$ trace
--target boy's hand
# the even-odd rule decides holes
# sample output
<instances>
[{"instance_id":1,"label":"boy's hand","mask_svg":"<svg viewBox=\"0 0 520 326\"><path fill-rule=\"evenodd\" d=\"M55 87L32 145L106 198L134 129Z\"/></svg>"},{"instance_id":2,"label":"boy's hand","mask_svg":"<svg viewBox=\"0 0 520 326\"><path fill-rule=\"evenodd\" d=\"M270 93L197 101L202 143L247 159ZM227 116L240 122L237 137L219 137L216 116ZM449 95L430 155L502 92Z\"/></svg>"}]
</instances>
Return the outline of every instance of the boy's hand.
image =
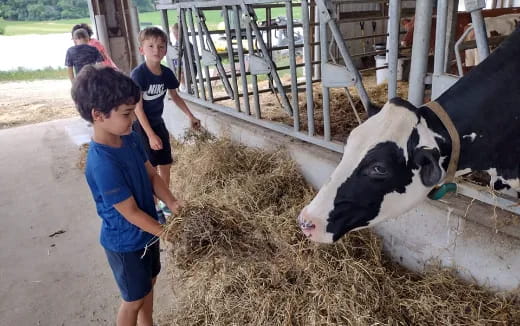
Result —
<instances>
[{"instance_id":1,"label":"boy's hand","mask_svg":"<svg viewBox=\"0 0 520 326\"><path fill-rule=\"evenodd\" d=\"M194 117L193 116L190 120L190 123L191 129L197 130L200 129L201 124L199 119L198 119Z\"/></svg>"},{"instance_id":2,"label":"boy's hand","mask_svg":"<svg viewBox=\"0 0 520 326\"><path fill-rule=\"evenodd\" d=\"M182 208L184 206L184 202L181 200L175 200L169 205L167 205L170 210L176 215L179 214L180 208Z\"/></svg>"},{"instance_id":3,"label":"boy's hand","mask_svg":"<svg viewBox=\"0 0 520 326\"><path fill-rule=\"evenodd\" d=\"M176 233L172 230L164 229L164 230L161 236L161 239L168 242L173 243L174 241L173 242Z\"/></svg>"},{"instance_id":4,"label":"boy's hand","mask_svg":"<svg viewBox=\"0 0 520 326\"><path fill-rule=\"evenodd\" d=\"M169 221L167 225L163 226L163 231L160 237L161 237L162 240L170 242L174 242L175 238L177 235L182 229L183 228L182 223L182 219L176 217Z\"/></svg>"},{"instance_id":5,"label":"boy's hand","mask_svg":"<svg viewBox=\"0 0 520 326\"><path fill-rule=\"evenodd\" d=\"M163 147L162 141L161 141L160 137L155 134L152 135L148 137L149 139L150 148L154 150L161 150Z\"/></svg>"}]
</instances>

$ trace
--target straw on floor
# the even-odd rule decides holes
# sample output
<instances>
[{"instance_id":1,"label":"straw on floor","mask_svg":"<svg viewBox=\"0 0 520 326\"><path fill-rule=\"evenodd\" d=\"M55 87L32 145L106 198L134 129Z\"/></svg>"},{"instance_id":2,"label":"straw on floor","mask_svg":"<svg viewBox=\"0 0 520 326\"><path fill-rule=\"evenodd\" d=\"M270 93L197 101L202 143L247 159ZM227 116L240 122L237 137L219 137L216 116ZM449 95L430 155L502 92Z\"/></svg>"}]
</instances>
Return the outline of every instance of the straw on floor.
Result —
<instances>
[{"instance_id":1,"label":"straw on floor","mask_svg":"<svg viewBox=\"0 0 520 326\"><path fill-rule=\"evenodd\" d=\"M176 297L170 325L520 325L520 297L516 294L495 294L457 279L450 271L433 268L425 274L412 273L393 263L382 252L381 241L370 231L354 232L333 245L316 245L303 237L295 221L298 212L315 194L297 170L296 166L281 149L271 152L244 147L227 140L192 134L185 139L184 144L175 144L174 151L177 160L172 169L172 186L186 201L186 206L178 217L169 226L176 239L168 248L172 287Z\"/></svg>"}]
</instances>

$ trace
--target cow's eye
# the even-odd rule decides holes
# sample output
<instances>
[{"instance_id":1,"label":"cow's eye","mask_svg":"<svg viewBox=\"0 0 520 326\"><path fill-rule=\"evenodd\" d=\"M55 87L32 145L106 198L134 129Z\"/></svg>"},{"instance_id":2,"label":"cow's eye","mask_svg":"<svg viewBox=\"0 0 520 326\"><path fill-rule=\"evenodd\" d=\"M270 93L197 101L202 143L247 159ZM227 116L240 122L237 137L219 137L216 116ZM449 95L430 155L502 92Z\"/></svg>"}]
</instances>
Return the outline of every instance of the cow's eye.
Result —
<instances>
[{"instance_id":1,"label":"cow's eye","mask_svg":"<svg viewBox=\"0 0 520 326\"><path fill-rule=\"evenodd\" d=\"M378 164L374 165L373 165L370 170L369 173L370 176L376 178L383 178L387 176L388 174L387 168L384 165Z\"/></svg>"}]
</instances>

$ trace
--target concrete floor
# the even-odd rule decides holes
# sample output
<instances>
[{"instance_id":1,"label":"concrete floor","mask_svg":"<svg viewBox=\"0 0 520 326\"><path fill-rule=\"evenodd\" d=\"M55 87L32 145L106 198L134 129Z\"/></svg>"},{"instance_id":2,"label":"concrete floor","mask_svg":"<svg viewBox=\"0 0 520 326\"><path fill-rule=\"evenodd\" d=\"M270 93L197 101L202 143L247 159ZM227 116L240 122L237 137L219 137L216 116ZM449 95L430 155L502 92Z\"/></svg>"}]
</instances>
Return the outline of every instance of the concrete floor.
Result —
<instances>
[{"instance_id":1,"label":"concrete floor","mask_svg":"<svg viewBox=\"0 0 520 326\"><path fill-rule=\"evenodd\" d=\"M85 122L77 118L72 118L8 129L0 130L0 291L0 325L113 325L120 300L119 293L102 249L98 241L100 220L97 216L91 195L82 172L77 166L80 156L79 145L91 138ZM166 272L161 272L156 299L156 316L167 314L172 296ZM57 231L66 231L51 237Z\"/></svg>"}]
</instances>

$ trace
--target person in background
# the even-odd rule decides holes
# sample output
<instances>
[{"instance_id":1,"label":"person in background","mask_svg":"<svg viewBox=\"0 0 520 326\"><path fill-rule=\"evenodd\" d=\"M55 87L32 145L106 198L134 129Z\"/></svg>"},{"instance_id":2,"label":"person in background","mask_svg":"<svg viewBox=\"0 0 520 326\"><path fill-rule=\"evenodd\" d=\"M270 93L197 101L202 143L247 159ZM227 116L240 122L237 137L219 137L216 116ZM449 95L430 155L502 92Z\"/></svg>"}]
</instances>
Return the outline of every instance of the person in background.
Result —
<instances>
[{"instance_id":1,"label":"person in background","mask_svg":"<svg viewBox=\"0 0 520 326\"><path fill-rule=\"evenodd\" d=\"M157 170L167 186L169 186L171 165L173 161L170 143L170 136L162 117L164 106L164 98L167 92L175 104L189 119L191 128L196 129L200 128L200 121L192 113L184 101L176 91L180 84L171 69L160 63L167 53L167 34L158 27L147 27L140 32L139 36L140 52L145 58L145 62L136 67L131 73L131 77L140 88L142 95L141 100L137 103L135 111L138 121L134 126L142 138L150 162ZM171 215L171 208L159 200L157 210L160 222L164 222L164 215Z\"/></svg>"},{"instance_id":2,"label":"person in background","mask_svg":"<svg viewBox=\"0 0 520 326\"><path fill-rule=\"evenodd\" d=\"M75 76L79 74L81 70L84 66L103 62L103 58L99 51L95 48L89 45L88 44L89 37L87 31L83 29L77 29L73 34L73 40L75 45L69 48L66 53L65 64L68 68L68 74L69 78L73 83Z\"/></svg>"},{"instance_id":3,"label":"person in background","mask_svg":"<svg viewBox=\"0 0 520 326\"><path fill-rule=\"evenodd\" d=\"M79 29L83 29L87 31L89 38L88 45L95 47L101 54L103 57L103 64L106 66L111 67L115 69L118 69L116 65L110 57L106 49L100 41L94 38L92 38L93 32L89 25L84 23L80 24L75 24L72 29L73 34L75 30Z\"/></svg>"}]
</instances>

